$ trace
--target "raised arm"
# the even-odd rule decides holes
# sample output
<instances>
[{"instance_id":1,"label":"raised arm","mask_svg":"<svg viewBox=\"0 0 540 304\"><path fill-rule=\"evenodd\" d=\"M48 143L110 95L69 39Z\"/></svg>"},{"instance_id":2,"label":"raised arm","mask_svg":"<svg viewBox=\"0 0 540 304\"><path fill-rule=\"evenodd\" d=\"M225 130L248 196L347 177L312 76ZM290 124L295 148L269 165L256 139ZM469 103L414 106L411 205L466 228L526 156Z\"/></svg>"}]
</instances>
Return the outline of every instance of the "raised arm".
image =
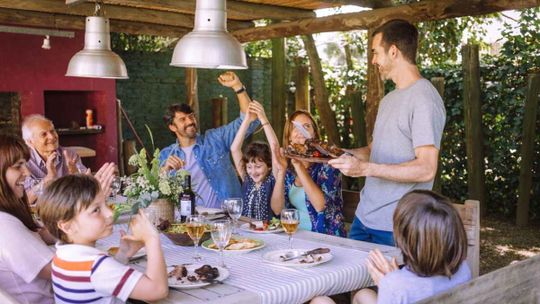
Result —
<instances>
[{"instance_id":1,"label":"raised arm","mask_svg":"<svg viewBox=\"0 0 540 304\"><path fill-rule=\"evenodd\" d=\"M239 104L240 110L243 113L247 113L249 105L251 100L249 96L246 91L244 86L237 75L233 72L229 71L222 74L218 77L218 81L224 86L232 88L235 92L237 96Z\"/></svg>"},{"instance_id":2,"label":"raised arm","mask_svg":"<svg viewBox=\"0 0 540 304\"><path fill-rule=\"evenodd\" d=\"M256 117L253 115L247 115L242 122L237 132L231 145L231 152L234 164L237 172L244 182L245 170L242 160L242 146L248 129L251 122Z\"/></svg>"},{"instance_id":3,"label":"raised arm","mask_svg":"<svg viewBox=\"0 0 540 304\"><path fill-rule=\"evenodd\" d=\"M249 108L249 112L255 114L259 120L263 128L264 132L272 151L276 146L279 150L279 142L273 128L270 124L268 119L265 113L263 105L255 100L250 103Z\"/></svg>"},{"instance_id":4,"label":"raised arm","mask_svg":"<svg viewBox=\"0 0 540 304\"><path fill-rule=\"evenodd\" d=\"M277 143L271 147L272 155L272 167L274 176L276 181L273 190L271 198L271 207L274 214L279 215L284 207L285 205L285 180L287 164L287 161L283 155Z\"/></svg>"}]
</instances>

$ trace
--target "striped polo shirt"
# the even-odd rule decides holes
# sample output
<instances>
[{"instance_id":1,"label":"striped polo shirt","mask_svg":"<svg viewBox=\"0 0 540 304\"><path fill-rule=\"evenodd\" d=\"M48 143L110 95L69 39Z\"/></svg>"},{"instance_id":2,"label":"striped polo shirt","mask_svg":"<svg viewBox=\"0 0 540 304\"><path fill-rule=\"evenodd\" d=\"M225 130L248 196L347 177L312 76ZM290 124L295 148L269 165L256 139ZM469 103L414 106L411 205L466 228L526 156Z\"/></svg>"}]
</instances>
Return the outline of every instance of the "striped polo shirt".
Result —
<instances>
[{"instance_id":1,"label":"striped polo shirt","mask_svg":"<svg viewBox=\"0 0 540 304\"><path fill-rule=\"evenodd\" d=\"M96 248L82 245L68 244L56 244L57 251L52 264L52 278L55 301L57 303L121 303L125 302L133 290L136 284L143 274L117 261Z\"/></svg>"}]
</instances>

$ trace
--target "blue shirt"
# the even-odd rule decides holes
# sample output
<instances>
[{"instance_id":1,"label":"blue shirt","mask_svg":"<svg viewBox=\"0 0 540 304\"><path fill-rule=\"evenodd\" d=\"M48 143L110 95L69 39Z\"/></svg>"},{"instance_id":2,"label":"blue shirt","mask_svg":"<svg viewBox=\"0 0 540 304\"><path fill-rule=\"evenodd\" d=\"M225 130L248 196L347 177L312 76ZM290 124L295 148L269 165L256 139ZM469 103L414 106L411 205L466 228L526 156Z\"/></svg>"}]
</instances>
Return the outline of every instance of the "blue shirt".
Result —
<instances>
[{"instance_id":1,"label":"blue shirt","mask_svg":"<svg viewBox=\"0 0 540 304\"><path fill-rule=\"evenodd\" d=\"M240 117L226 125L218 128L208 130L202 135L197 133L196 142L193 148L193 154L199 167L206 177L212 188L217 195L219 201L217 206L206 206L204 207L219 208L220 203L225 199L231 197L241 197L240 183L235 169L232 164L230 153L230 147L245 115L241 113ZM169 156L174 155L185 161L185 155L178 143L178 139L176 142L165 148L161 151L159 156L160 166L163 166ZM259 124L258 119L250 124L246 135L251 134ZM194 185L194 192L198 192L197 185Z\"/></svg>"},{"instance_id":2,"label":"blue shirt","mask_svg":"<svg viewBox=\"0 0 540 304\"><path fill-rule=\"evenodd\" d=\"M293 184L290 189L289 194L290 203L298 210L300 222L299 229L310 231L312 230L312 225L309 213L305 202L306 200L306 196L305 191L303 187L298 187Z\"/></svg>"}]
</instances>

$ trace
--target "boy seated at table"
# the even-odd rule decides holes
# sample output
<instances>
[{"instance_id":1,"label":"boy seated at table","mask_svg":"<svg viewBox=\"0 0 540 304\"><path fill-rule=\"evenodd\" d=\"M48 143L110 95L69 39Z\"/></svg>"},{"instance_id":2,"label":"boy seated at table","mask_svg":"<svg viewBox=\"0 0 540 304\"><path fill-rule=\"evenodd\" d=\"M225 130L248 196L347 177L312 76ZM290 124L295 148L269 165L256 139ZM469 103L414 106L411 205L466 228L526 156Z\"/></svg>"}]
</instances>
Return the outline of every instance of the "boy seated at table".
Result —
<instances>
[{"instance_id":1,"label":"boy seated at table","mask_svg":"<svg viewBox=\"0 0 540 304\"><path fill-rule=\"evenodd\" d=\"M377 248L370 253L367 262L368 270L373 280L378 287L378 294L371 288L362 289L354 295L353 304L388 303L398 303L402 304L413 303L446 291L471 279L471 272L466 262L467 248L467 238L464 226L458 213L448 198L427 190L415 190L401 197L393 216L393 228L396 245L402 251L404 266L400 270L394 258L390 263ZM321 304L334 303L329 297L316 297L310 304Z\"/></svg>"},{"instance_id":2,"label":"boy seated at table","mask_svg":"<svg viewBox=\"0 0 540 304\"><path fill-rule=\"evenodd\" d=\"M38 213L48 230L60 240L56 246L57 250L52 265L52 277L55 303L113 303L124 302L129 298L147 301L155 301L167 297L168 293L167 273L158 233L141 210L130 224L132 235L126 235L122 230L119 250L114 258L95 248L96 241L111 235L113 231L113 213L106 203L107 191L102 191L97 180L92 176L76 174L64 176L49 184L38 201ZM129 258L143 246L146 248L148 264L144 274L125 265Z\"/></svg>"}]
</instances>

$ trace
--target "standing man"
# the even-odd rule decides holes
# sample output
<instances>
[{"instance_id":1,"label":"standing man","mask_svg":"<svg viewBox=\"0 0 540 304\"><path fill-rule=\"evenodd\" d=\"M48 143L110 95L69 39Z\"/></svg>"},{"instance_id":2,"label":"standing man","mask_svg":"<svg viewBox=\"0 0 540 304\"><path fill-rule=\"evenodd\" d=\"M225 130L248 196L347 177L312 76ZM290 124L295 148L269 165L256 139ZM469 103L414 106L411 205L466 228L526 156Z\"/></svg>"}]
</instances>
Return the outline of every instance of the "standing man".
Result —
<instances>
[{"instance_id":1,"label":"standing man","mask_svg":"<svg viewBox=\"0 0 540 304\"><path fill-rule=\"evenodd\" d=\"M220 208L224 199L232 197L241 197L241 189L236 171L232 165L230 154L230 146L248 110L250 99L238 76L232 72L226 72L217 79L224 86L232 88L236 92L240 108L240 117L226 125L215 129L208 130L202 135L198 133L198 125L195 114L188 104L174 104L170 106L164 116L164 120L170 130L176 137L176 142L165 148L160 153L160 165L164 171L177 170L182 168L190 172L194 191L198 194L197 205L212 208ZM247 135L251 134L258 125L258 121L254 121L248 130Z\"/></svg>"},{"instance_id":2,"label":"standing man","mask_svg":"<svg viewBox=\"0 0 540 304\"><path fill-rule=\"evenodd\" d=\"M422 78L416 65L416 57L418 38L418 31L413 25L403 20L391 20L374 31L371 50L373 54L372 63L378 67L382 80L392 80L397 88L385 96L380 103L373 133L373 141L369 146L352 150L354 157L345 155L328 163L346 175L354 177L366 176L366 183L360 194L360 199L350 231L349 238L387 245L394 245L392 233L393 222L392 217L398 201L405 194L416 189L431 189L437 169L438 155L446 114L443 102L437 91L428 80Z\"/></svg>"}]
</instances>

